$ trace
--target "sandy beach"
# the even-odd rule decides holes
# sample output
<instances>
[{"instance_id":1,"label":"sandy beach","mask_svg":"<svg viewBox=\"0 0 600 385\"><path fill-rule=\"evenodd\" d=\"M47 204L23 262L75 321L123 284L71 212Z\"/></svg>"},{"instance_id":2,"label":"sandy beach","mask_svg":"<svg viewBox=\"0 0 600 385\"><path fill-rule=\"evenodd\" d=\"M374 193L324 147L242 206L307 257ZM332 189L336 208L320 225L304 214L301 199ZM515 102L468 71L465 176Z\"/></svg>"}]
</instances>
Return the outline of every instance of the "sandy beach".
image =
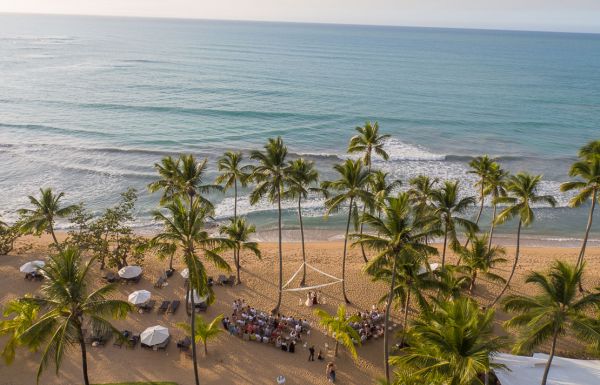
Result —
<instances>
[{"instance_id":1,"label":"sandy beach","mask_svg":"<svg viewBox=\"0 0 600 385\"><path fill-rule=\"evenodd\" d=\"M300 345L294 354L283 352L272 346L244 341L223 332L217 339L209 342L207 358L199 348L199 365L202 384L275 384L277 375L285 375L288 384L325 384L325 362L307 362L308 349ZM181 385L193 384L192 360L176 348L176 341L185 335L174 325L187 319L185 309L180 308L175 315L158 315L155 309L151 314L131 313L126 320L113 323L119 328L140 332L149 326L158 324L168 327L172 336L171 343L165 352L119 348L112 345L112 340L104 347L89 347L89 379L94 383L121 381L174 381ZM250 305L265 311L271 310L277 297L277 245L272 243L261 243L264 259L243 256L242 286L215 286L216 301L203 316L209 320L220 314L231 315L232 301L242 297ZM0 265L0 304L38 289L41 283L25 281L18 267L29 260L42 259L47 255L49 238L45 236L41 238L26 237L19 240L15 251L7 256L3 256ZM383 375L382 354L382 340L371 340L358 348L359 358L355 361L342 349L337 362L339 384L370 384ZM139 284L119 284L116 296L124 300L131 291L145 289L150 290L159 304L161 300L185 299L184 281L178 273L183 268L178 260L176 264L177 273L170 278L166 287L157 290L152 285L168 264L147 256L144 265L144 277ZM347 264L347 287L352 311L370 309L386 291L382 284L372 282L361 270L364 264L356 249L352 249ZM553 259L574 261L578 252L577 248L555 247L524 247L512 290L524 293L523 280L528 271L547 268ZM284 293L281 314L309 319L314 329L306 341L330 356L324 345L333 346L333 340L318 326L313 310L300 304L305 298L305 293ZM0 378L12 385L34 385L40 354L20 349L13 365L0 364ZM312 242L307 244L308 262L314 266L335 276L341 276L341 262L342 243L335 242ZM76 384L81 382L79 350L72 350L65 359L58 378L51 368L42 375L40 383L46 385ZM592 248L587 251L587 273L584 283L592 288L600 285L600 249ZM284 281L300 266L301 252L300 243L284 243ZM332 285L321 290L326 302L318 306L331 312L342 302L340 285ZM501 287L481 281L474 295L481 304L488 302ZM587 356L581 347L567 340L559 343L557 354L582 357ZM308 270L308 285L325 283L328 279ZM104 273L96 266L94 270L95 284L99 284ZM507 258L511 261L514 254L513 248L507 246ZM399 323L400 310L396 309L393 315L395 324ZM499 272L508 276L509 262ZM216 277L220 272L210 265L210 273ZM498 321L506 319L506 314L499 314ZM499 326L498 333L504 333Z\"/></svg>"}]
</instances>

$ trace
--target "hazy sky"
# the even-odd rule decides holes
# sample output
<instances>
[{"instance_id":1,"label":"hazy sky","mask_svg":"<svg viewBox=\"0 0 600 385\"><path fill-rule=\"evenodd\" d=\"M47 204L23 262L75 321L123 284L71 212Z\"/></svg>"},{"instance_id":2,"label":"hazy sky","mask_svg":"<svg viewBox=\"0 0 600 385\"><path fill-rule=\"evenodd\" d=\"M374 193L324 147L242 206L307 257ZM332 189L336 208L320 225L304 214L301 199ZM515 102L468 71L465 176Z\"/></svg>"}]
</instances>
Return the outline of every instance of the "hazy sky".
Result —
<instances>
[{"instance_id":1,"label":"hazy sky","mask_svg":"<svg viewBox=\"0 0 600 385\"><path fill-rule=\"evenodd\" d=\"M430 26L568 31L600 32L600 0L209 0L0 0L0 12L14 12L137 16L282 21Z\"/></svg>"}]
</instances>

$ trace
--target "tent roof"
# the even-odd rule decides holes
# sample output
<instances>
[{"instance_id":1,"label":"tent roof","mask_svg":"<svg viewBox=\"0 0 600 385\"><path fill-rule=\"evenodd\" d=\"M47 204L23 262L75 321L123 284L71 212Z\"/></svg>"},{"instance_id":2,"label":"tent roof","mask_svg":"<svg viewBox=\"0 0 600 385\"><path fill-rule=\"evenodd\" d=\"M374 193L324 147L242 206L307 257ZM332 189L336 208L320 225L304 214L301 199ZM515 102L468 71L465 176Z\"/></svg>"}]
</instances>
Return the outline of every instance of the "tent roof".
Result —
<instances>
[{"instance_id":1,"label":"tent roof","mask_svg":"<svg viewBox=\"0 0 600 385\"><path fill-rule=\"evenodd\" d=\"M537 353L532 356L518 356L501 353L492 358L492 362L505 365L510 370L502 369L495 370L496 375L502 385L538 385L541 381L546 363L549 355L545 354ZM549 374L548 385L592 385L599 384L600 374L600 360L586 360L572 359L555 356Z\"/></svg>"}]
</instances>

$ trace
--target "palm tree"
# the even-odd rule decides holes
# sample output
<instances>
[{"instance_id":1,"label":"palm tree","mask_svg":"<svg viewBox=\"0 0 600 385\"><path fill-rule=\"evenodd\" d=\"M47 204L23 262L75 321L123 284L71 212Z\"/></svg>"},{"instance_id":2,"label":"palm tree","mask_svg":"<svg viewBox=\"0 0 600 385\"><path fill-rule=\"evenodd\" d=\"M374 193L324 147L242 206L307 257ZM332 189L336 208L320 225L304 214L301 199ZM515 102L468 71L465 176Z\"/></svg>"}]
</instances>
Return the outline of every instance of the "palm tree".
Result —
<instances>
[{"instance_id":1,"label":"palm tree","mask_svg":"<svg viewBox=\"0 0 600 385\"><path fill-rule=\"evenodd\" d=\"M442 256L442 271L445 267L445 261L448 237L450 240L450 244L453 249L457 249L459 245L456 229L458 225L472 232L477 231L478 228L476 224L464 218L458 216L466 211L471 205L475 204L475 198L471 196L460 198L459 181L445 181L441 189L433 191L432 196L434 204L434 213L439 217L444 229L444 238Z\"/></svg>"},{"instance_id":2,"label":"palm tree","mask_svg":"<svg viewBox=\"0 0 600 385\"><path fill-rule=\"evenodd\" d=\"M482 275L489 280L495 282L505 283L504 278L490 271L500 263L507 262L501 256L505 254L504 248L497 246L490 248L488 245L488 239L487 235L479 236L474 234L470 237L471 243L468 247L462 248L459 252L463 265L461 266L470 276L469 294L473 293L478 275Z\"/></svg>"},{"instance_id":3,"label":"palm tree","mask_svg":"<svg viewBox=\"0 0 600 385\"><path fill-rule=\"evenodd\" d=\"M437 288L438 290L435 296L430 296L435 303L443 301L452 301L463 297L463 291L468 288L471 282L471 277L463 273L463 267L448 264L444 270L437 270L432 273L438 278Z\"/></svg>"},{"instance_id":4,"label":"palm tree","mask_svg":"<svg viewBox=\"0 0 600 385\"><path fill-rule=\"evenodd\" d=\"M591 141L584 146L579 150L578 155L581 159L588 160L588 161L598 157L600 157L600 140L594 140L596 141Z\"/></svg>"},{"instance_id":5,"label":"palm tree","mask_svg":"<svg viewBox=\"0 0 600 385\"><path fill-rule=\"evenodd\" d=\"M491 199L493 209L488 240L488 248L491 248L494 230L497 211L498 198L506 196L505 184L509 173L501 168L499 163L494 163L491 168L490 172L487 176L484 192L484 196L489 196Z\"/></svg>"},{"instance_id":6,"label":"palm tree","mask_svg":"<svg viewBox=\"0 0 600 385\"><path fill-rule=\"evenodd\" d=\"M420 317L415 320L408 333L408 346L401 349L402 355L392 357L389 361L401 369L423 378L425 384L462 385L482 384L479 376L484 375L497 366L491 362L490 357L497 353L503 344L503 338L494 335L493 327L494 323L494 311L490 309L481 312L477 303L469 298L461 298L456 300L441 302L431 311L421 313Z\"/></svg>"},{"instance_id":7,"label":"palm tree","mask_svg":"<svg viewBox=\"0 0 600 385\"><path fill-rule=\"evenodd\" d=\"M106 317L110 316L116 319L124 319L132 306L123 300L111 299L111 295L117 287L113 284L105 285L94 291L90 291L90 278L88 274L95 261L94 257L85 264L77 248L67 247L56 255L51 256L49 262L42 268L47 278L41 289L39 298L23 297L18 301L38 306L43 312L28 329L19 336L24 345L36 349L43 345L41 362L37 374L37 382L50 359L59 371L67 347L80 345L84 385L89 385L87 363L87 354L84 339L83 327L86 321L95 332L105 335L109 333L120 335L118 329L114 328Z\"/></svg>"},{"instance_id":8,"label":"palm tree","mask_svg":"<svg viewBox=\"0 0 600 385\"><path fill-rule=\"evenodd\" d=\"M359 334L352 326L353 323L360 322L360 317L356 315L348 316L347 313L345 304L340 304L335 315L331 315L322 309L315 310L315 315L319 318L319 322L336 341L334 351L334 357L338 357L338 348L340 343L347 348L353 358L357 359L357 352L355 347L355 343L360 346L361 342Z\"/></svg>"},{"instance_id":9,"label":"palm tree","mask_svg":"<svg viewBox=\"0 0 600 385\"><path fill-rule=\"evenodd\" d=\"M516 175L511 176L507 182L506 189L510 196L499 197L495 200L499 203L509 205L502 210L496 219L496 224L501 224L513 218L518 217L517 235L515 257L511 272L502 290L492 303L493 307L502 296L509 286L517 266L519 258L521 228L530 226L535 221L535 216L532 204L543 203L549 204L551 207L555 207L556 201L554 197L549 195L538 195L537 192L539 184L541 180L541 175L534 176L527 173L521 172Z\"/></svg>"},{"instance_id":10,"label":"palm tree","mask_svg":"<svg viewBox=\"0 0 600 385\"><path fill-rule=\"evenodd\" d=\"M199 315L195 315L196 320L195 325L195 344L201 341L203 343L205 355L208 356L207 345L208 340L212 339L218 336L222 331L220 323L224 316L221 314L208 323ZM188 334L192 335L190 325L186 323L177 323L177 327L183 330Z\"/></svg>"},{"instance_id":11,"label":"palm tree","mask_svg":"<svg viewBox=\"0 0 600 385\"><path fill-rule=\"evenodd\" d=\"M485 190L487 184L487 180L493 169L493 167L496 162L487 155L483 155L472 159L469 163L469 167L472 169L467 172L475 175L479 178L475 185L479 190L479 195L480 207L476 219L475 223L478 224L483 211L485 198L486 197ZM469 241L467 238L467 245Z\"/></svg>"},{"instance_id":12,"label":"palm tree","mask_svg":"<svg viewBox=\"0 0 600 385\"><path fill-rule=\"evenodd\" d=\"M242 153L240 152L227 151L218 161L217 166L220 173L215 182L223 186L225 190L234 187L234 219L237 219L238 184L246 188L250 167L241 165L243 158Z\"/></svg>"},{"instance_id":13,"label":"palm tree","mask_svg":"<svg viewBox=\"0 0 600 385\"><path fill-rule=\"evenodd\" d=\"M10 301L4 306L3 317L8 319L0 321L0 336L8 336L5 346L0 354L4 359L7 365L13 364L17 347L22 346L21 336L25 331L35 323L38 318L39 308L37 304L29 302L25 302L17 300Z\"/></svg>"},{"instance_id":14,"label":"palm tree","mask_svg":"<svg viewBox=\"0 0 600 385\"><path fill-rule=\"evenodd\" d=\"M65 207L61 207L60 200L66 195L62 192L55 195L51 188L40 189L40 195L39 199L32 196L27 196L34 208L32 209L21 209L17 212L24 217L22 219L21 229L24 233L28 233L32 232L38 236L45 231L51 234L55 245L60 249L60 245L56 237L54 230L54 226L56 218L64 218L71 214L76 209L77 205L70 205Z\"/></svg>"},{"instance_id":15,"label":"palm tree","mask_svg":"<svg viewBox=\"0 0 600 385\"><path fill-rule=\"evenodd\" d=\"M161 205L166 204L181 193L179 186L180 163L180 159L175 159L171 156L167 156L162 159L160 163L155 163L154 167L160 177L159 179L149 184L147 189L152 193L162 190L163 192L160 202Z\"/></svg>"},{"instance_id":16,"label":"palm tree","mask_svg":"<svg viewBox=\"0 0 600 385\"><path fill-rule=\"evenodd\" d=\"M436 190L435 187L439 181L437 178L432 179L428 176L424 175L420 175L410 179L409 183L411 187L409 188L408 192L411 199L411 203L416 206L416 210L420 216L426 216L432 219L428 225L432 229L439 227L439 219L430 214L434 212L433 199L433 194ZM425 243L428 244L428 238L426 235L425 239Z\"/></svg>"},{"instance_id":17,"label":"palm tree","mask_svg":"<svg viewBox=\"0 0 600 385\"><path fill-rule=\"evenodd\" d=\"M257 242L249 241L251 234L255 233L256 229L255 225L248 224L245 218L241 217L236 219L231 218L229 224L220 227L220 233L226 236L231 242L231 248L233 249L234 257L234 262L237 274L237 284L241 284L240 272L241 264L241 251L245 250L249 251L255 255L260 259L261 257L261 252Z\"/></svg>"},{"instance_id":18,"label":"palm tree","mask_svg":"<svg viewBox=\"0 0 600 385\"><path fill-rule=\"evenodd\" d=\"M580 265L583 262L587 243L592 224L594 211L600 189L600 156L586 161L578 161L572 165L568 175L581 178L577 180L563 183L560 188L563 191L579 190L577 194L569 202L569 207L579 207L586 201L591 200L591 204L590 208L584 237L576 265Z\"/></svg>"},{"instance_id":19,"label":"palm tree","mask_svg":"<svg viewBox=\"0 0 600 385\"><path fill-rule=\"evenodd\" d=\"M290 162L287 169L289 186L286 192L286 197L294 198L298 198L298 213L301 235L301 241L303 261L303 275L300 285L304 287L306 279L306 260L305 247L304 230L302 216L302 208L301 204L302 200L308 198L308 195L311 190L311 185L317 184L318 178L318 172L314 167L314 163L306 161L301 158Z\"/></svg>"},{"instance_id":20,"label":"palm tree","mask_svg":"<svg viewBox=\"0 0 600 385\"><path fill-rule=\"evenodd\" d=\"M600 324L597 317L590 317L590 312L600 307L600 292L578 297L577 287L582 277L585 264L572 265L556 260L547 274L536 272L530 273L526 279L526 283L534 285L540 294L534 296L510 295L503 300L503 306L506 311L518 313L515 317L505 323L507 328L518 328L521 333L513 350L518 353L529 352L547 341L551 340L550 354L543 375L541 385L545 385L555 352L558 338L570 334L585 343L600 343Z\"/></svg>"},{"instance_id":21,"label":"palm tree","mask_svg":"<svg viewBox=\"0 0 600 385\"><path fill-rule=\"evenodd\" d=\"M389 364L389 333L388 329L391 305L395 294L398 265L414 265L414 260L420 255L436 252L435 248L427 246L419 241L425 237L412 210L407 193L401 193L396 197L388 197L383 208L384 214L383 219L368 213L363 214L361 221L369 226L375 231L377 235L365 234L357 234L357 239L354 244L365 245L369 248L376 251L378 255L370 261L366 267L366 271L373 276L377 276L381 269L386 266L391 269L390 287L386 307L384 323L384 361L386 380L390 381ZM405 320L408 313L409 296L406 297Z\"/></svg>"},{"instance_id":22,"label":"palm tree","mask_svg":"<svg viewBox=\"0 0 600 385\"><path fill-rule=\"evenodd\" d=\"M387 161L389 157L388 153L384 150L385 141L390 138L390 135L380 135L378 123L365 122L364 126L354 128L359 133L351 138L348 148L348 153L352 154L357 153L363 153L363 160L364 164L367 168L369 173L371 173L373 151L383 159ZM365 251L363 246L361 246L361 250L364 261L368 262ZM363 202L363 213L365 213L367 206L366 202ZM360 230L361 235L363 232L363 224L361 223ZM369 191L370 186L366 186L366 190Z\"/></svg>"},{"instance_id":23,"label":"palm tree","mask_svg":"<svg viewBox=\"0 0 600 385\"><path fill-rule=\"evenodd\" d=\"M281 305L283 286L283 274L282 267L283 263L282 252L282 216L281 203L283 196L287 177L286 168L287 147L285 146L281 137L277 137L276 139L270 138L264 148L264 152L256 151L252 151L251 158L260 164L254 167L250 175L250 179L257 183L255 188L250 195L250 203L254 205L263 198L267 197L271 203L277 203L278 213L278 245L279 271L278 300L276 306L272 311L273 315L277 313Z\"/></svg>"},{"instance_id":24,"label":"palm tree","mask_svg":"<svg viewBox=\"0 0 600 385\"><path fill-rule=\"evenodd\" d=\"M389 173L379 170L374 170L372 174L370 185L370 191L372 191L373 197L374 205L377 209L378 216L381 216L382 208L385 204L385 199L392 194L394 190L399 188L402 184L401 180L394 180L388 183L387 178Z\"/></svg>"},{"instance_id":25,"label":"palm tree","mask_svg":"<svg viewBox=\"0 0 600 385\"><path fill-rule=\"evenodd\" d=\"M346 295L345 284L345 268L347 252L347 245L350 223L353 215L358 218L358 210L356 204L357 200L370 203L372 200L372 194L368 192L367 187L370 182L371 174L364 168L362 160L354 160L348 159L344 163L334 165L334 169L339 175L339 179L332 181L326 181L321 184L324 190L332 190L338 194L330 198L324 203L327 210L326 217L335 210L339 210L344 203L348 202L348 215L345 233L342 263L342 289L345 302L350 303Z\"/></svg>"},{"instance_id":26,"label":"palm tree","mask_svg":"<svg viewBox=\"0 0 600 385\"><path fill-rule=\"evenodd\" d=\"M217 251L219 249L233 246L229 240L222 238L211 237L205 229L205 222L209 214L210 209L199 200L194 200L188 209L179 197L175 197L165 207L167 214L157 210L154 214L155 219L163 223L165 229L153 238L151 242L161 242L174 243L182 252L183 261L189 271L187 292L189 296L189 302L191 303L192 315L195 311L194 295L188 293L196 291L200 296L209 295L209 302L214 301L213 293L208 285L206 269L199 256L200 251L205 258L221 269L229 271L230 267ZM196 349L195 344L192 344L192 356L194 365L195 385L199 385ZM195 323L196 317L190 316L190 328L193 340L195 340Z\"/></svg>"}]
</instances>

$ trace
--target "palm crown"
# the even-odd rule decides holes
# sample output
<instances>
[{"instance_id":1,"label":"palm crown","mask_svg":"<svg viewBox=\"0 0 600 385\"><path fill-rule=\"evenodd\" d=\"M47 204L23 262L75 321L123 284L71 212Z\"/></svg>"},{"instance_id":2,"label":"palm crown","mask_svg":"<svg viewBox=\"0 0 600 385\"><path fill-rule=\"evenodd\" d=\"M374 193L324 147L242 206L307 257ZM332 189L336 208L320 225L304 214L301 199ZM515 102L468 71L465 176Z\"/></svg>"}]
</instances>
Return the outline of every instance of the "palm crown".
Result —
<instances>
[{"instance_id":1,"label":"palm crown","mask_svg":"<svg viewBox=\"0 0 600 385\"><path fill-rule=\"evenodd\" d=\"M353 357L357 359L357 353L355 345L355 342L360 345L360 337L357 331L352 326L353 323L360 322L361 319L357 315L347 316L346 305L340 304L335 315L331 315L322 309L315 310L315 314L319 319L320 324L326 328L328 332L332 334L336 341L334 352L334 356L337 356L339 343L346 347Z\"/></svg>"},{"instance_id":2,"label":"palm crown","mask_svg":"<svg viewBox=\"0 0 600 385\"><path fill-rule=\"evenodd\" d=\"M385 142L391 135L379 135L379 126L377 122L373 123L367 121L364 126L355 128L358 134L352 137L349 144L348 151L350 153L364 153L363 159L364 163L367 167L370 167L372 163L372 152L375 151L375 153L385 160L388 160L389 156L387 152L384 149Z\"/></svg>"},{"instance_id":3,"label":"palm crown","mask_svg":"<svg viewBox=\"0 0 600 385\"><path fill-rule=\"evenodd\" d=\"M262 198L266 196L272 202L276 202L283 194L286 177L286 159L288 150L279 136L277 139L270 138L264 148L265 152L257 151L252 151L251 156L252 159L258 161L259 164L254 167L250 176L257 184L250 196L250 200L252 204L256 203Z\"/></svg>"}]
</instances>

